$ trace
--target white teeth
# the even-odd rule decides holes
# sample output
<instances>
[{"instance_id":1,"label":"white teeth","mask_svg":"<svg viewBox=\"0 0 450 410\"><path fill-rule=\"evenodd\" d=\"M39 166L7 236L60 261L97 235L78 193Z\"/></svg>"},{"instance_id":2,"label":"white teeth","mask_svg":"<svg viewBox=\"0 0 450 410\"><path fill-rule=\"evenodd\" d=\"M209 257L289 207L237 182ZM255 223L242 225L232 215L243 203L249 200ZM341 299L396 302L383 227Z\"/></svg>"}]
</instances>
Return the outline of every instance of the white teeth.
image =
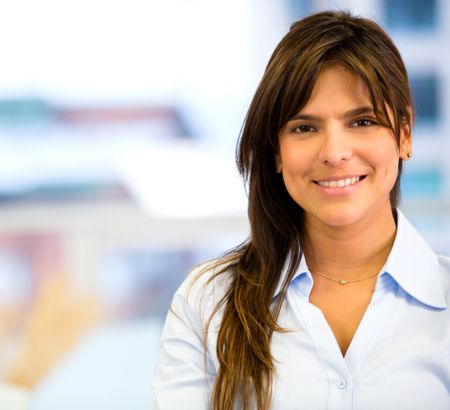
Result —
<instances>
[{"instance_id":1,"label":"white teeth","mask_svg":"<svg viewBox=\"0 0 450 410\"><path fill-rule=\"evenodd\" d=\"M355 184L357 182L360 180L360 177L354 177L350 178L347 178L338 180L324 181L316 181L320 186L329 187L333 188L338 187L340 188Z\"/></svg>"}]
</instances>

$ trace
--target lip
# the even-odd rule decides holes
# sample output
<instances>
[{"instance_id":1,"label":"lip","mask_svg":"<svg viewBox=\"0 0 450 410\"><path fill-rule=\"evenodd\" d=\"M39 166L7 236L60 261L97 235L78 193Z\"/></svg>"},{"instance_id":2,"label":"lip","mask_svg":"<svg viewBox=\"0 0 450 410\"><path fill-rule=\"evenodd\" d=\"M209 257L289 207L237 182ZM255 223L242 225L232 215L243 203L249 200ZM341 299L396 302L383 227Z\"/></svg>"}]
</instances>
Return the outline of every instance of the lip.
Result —
<instances>
[{"instance_id":1,"label":"lip","mask_svg":"<svg viewBox=\"0 0 450 410\"><path fill-rule=\"evenodd\" d=\"M362 174L354 175L356 174L352 175L335 177L337 176L320 179L317 179L313 181L315 187L322 193L328 196L335 197L343 196L348 195L360 188L362 183L366 180L367 175ZM333 181L341 179L349 178L353 178L356 177L362 178L353 184L343 187L327 187L319 185L316 181Z\"/></svg>"}]
</instances>

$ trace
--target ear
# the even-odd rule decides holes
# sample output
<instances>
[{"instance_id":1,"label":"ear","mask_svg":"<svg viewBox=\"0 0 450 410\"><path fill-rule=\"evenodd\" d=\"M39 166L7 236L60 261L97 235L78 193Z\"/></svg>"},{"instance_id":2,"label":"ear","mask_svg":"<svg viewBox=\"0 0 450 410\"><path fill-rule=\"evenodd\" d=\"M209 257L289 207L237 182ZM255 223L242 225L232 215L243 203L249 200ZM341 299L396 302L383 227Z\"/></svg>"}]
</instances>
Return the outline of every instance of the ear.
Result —
<instances>
[{"instance_id":1,"label":"ear","mask_svg":"<svg viewBox=\"0 0 450 410\"><path fill-rule=\"evenodd\" d=\"M404 160L410 160L412 153L412 124L413 120L411 107L409 108L410 118L410 123L405 119L401 119L401 129L399 145L400 157Z\"/></svg>"},{"instance_id":2,"label":"ear","mask_svg":"<svg viewBox=\"0 0 450 410\"><path fill-rule=\"evenodd\" d=\"M282 172L282 168L281 157L279 153L278 152L275 156L275 167L276 173L280 174Z\"/></svg>"}]
</instances>

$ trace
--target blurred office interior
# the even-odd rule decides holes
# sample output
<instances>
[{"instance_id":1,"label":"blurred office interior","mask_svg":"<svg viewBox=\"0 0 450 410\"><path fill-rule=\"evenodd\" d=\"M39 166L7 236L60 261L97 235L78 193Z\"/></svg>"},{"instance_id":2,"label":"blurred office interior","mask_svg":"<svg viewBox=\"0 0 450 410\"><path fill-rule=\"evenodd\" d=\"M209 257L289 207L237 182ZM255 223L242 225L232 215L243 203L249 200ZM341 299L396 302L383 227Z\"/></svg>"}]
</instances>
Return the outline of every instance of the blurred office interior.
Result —
<instances>
[{"instance_id":1,"label":"blurred office interior","mask_svg":"<svg viewBox=\"0 0 450 410\"><path fill-rule=\"evenodd\" d=\"M32 410L148 409L152 402L151 380L158 353L160 334L172 294L194 264L219 255L248 237L245 188L234 166L234 148L248 106L272 50L293 21L317 10L343 8L377 20L392 36L407 63L417 111L414 139L414 157L404 168L402 208L436 251L450 255L450 115L450 68L447 49L450 41L450 3L444 0L285 0L281 1L131 0L17 0L3 1L0 16L0 48L2 55L0 92L0 372L2 384L15 387L30 398Z\"/></svg>"}]
</instances>

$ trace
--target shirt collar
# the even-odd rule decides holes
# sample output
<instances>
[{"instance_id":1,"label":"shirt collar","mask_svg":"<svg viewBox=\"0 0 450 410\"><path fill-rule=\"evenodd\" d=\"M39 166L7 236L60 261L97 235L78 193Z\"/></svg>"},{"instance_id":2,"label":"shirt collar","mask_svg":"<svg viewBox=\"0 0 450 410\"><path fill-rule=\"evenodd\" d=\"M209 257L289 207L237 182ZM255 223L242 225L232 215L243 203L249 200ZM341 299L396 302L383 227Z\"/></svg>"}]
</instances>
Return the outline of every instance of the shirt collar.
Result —
<instances>
[{"instance_id":1,"label":"shirt collar","mask_svg":"<svg viewBox=\"0 0 450 410\"><path fill-rule=\"evenodd\" d=\"M273 296L273 298L277 297L281 290L288 272L289 266L291 259L291 254L289 253L280 276L280 279L277 286ZM308 268L304 257L302 254L301 260L291 280L291 282L298 277L308 272Z\"/></svg>"},{"instance_id":2,"label":"shirt collar","mask_svg":"<svg viewBox=\"0 0 450 410\"><path fill-rule=\"evenodd\" d=\"M424 304L437 308L448 308L439 276L439 263L436 255L417 231L409 222L399 209L397 209L397 230L394 243L385 265L381 272L386 272L410 295ZM287 274L291 257L288 255L273 297L275 298L280 292ZM291 281L302 275L307 275L308 269L304 256L302 257L299 265Z\"/></svg>"},{"instance_id":3,"label":"shirt collar","mask_svg":"<svg viewBox=\"0 0 450 410\"><path fill-rule=\"evenodd\" d=\"M444 294L443 285L440 280L439 263L437 256L431 249L422 237L406 218L401 211L397 209L397 228L396 237L392 248L382 272L388 273L398 284L408 294L422 303L435 308L448 308Z\"/></svg>"}]
</instances>

